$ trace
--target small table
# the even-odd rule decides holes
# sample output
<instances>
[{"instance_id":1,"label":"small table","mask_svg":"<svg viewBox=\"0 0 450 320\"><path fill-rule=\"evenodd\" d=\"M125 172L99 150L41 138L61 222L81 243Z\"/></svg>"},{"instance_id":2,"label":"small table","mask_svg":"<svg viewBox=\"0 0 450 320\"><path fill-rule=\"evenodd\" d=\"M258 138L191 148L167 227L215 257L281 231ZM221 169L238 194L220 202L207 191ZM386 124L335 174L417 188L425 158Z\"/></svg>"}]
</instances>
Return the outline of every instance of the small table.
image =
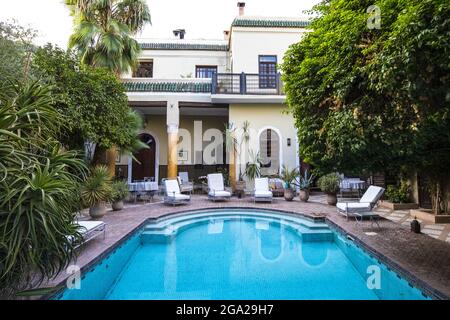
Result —
<instances>
[{"instance_id":1,"label":"small table","mask_svg":"<svg viewBox=\"0 0 450 320\"><path fill-rule=\"evenodd\" d=\"M137 201L138 196L140 196L148 194L150 197L151 201L153 201L153 197L157 191L158 193L159 187L157 182L134 182L128 184L129 191L133 194L135 202Z\"/></svg>"}]
</instances>

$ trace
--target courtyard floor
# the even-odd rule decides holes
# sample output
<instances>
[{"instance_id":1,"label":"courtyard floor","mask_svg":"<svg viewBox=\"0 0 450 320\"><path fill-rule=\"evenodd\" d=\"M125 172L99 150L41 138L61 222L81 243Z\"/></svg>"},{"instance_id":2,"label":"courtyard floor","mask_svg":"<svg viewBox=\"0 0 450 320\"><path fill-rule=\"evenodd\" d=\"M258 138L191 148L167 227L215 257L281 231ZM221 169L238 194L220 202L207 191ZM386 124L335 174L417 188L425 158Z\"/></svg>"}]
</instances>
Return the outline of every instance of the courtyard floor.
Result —
<instances>
[{"instance_id":1,"label":"courtyard floor","mask_svg":"<svg viewBox=\"0 0 450 320\"><path fill-rule=\"evenodd\" d=\"M300 202L297 196L292 202L288 202L281 198L274 198L273 203L260 203L254 204L249 197L241 199L233 198L229 201L223 202L213 202L208 200L206 195L193 195L190 204L176 207L164 205L158 197L148 203L133 203L127 204L124 210L117 212L110 211L101 220L107 223L107 230L105 239L99 237L83 246L77 259L74 263L84 271L111 252L117 243L123 240L137 228L145 224L148 219L185 211L213 208L228 208L235 207L272 209L301 214L313 218L324 218L331 227L339 230L354 239L354 241L375 257L381 260L411 283L423 289L428 294L436 298L450 299L450 260L449 225L423 225L423 234L415 234L409 231L409 222L411 218L406 211L391 211L384 209L377 209L384 218L380 220L380 228L374 227L371 223L366 221L356 224L354 220L348 220L336 213L335 207L326 205L325 196L321 194L311 195L310 201L306 203ZM67 278L68 274L61 274L47 285L55 285L62 282ZM89 219L85 212L80 219Z\"/></svg>"}]
</instances>

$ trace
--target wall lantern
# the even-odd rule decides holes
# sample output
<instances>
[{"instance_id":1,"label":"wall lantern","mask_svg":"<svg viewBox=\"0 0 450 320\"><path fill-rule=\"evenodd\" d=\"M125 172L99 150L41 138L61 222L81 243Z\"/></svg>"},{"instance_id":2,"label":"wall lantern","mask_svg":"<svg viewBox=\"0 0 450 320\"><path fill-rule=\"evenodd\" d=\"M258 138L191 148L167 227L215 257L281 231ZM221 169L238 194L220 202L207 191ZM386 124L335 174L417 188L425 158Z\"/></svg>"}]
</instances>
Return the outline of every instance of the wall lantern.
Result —
<instances>
[{"instance_id":1,"label":"wall lantern","mask_svg":"<svg viewBox=\"0 0 450 320\"><path fill-rule=\"evenodd\" d=\"M287 138L287 146L290 147L291 145L291 138Z\"/></svg>"}]
</instances>

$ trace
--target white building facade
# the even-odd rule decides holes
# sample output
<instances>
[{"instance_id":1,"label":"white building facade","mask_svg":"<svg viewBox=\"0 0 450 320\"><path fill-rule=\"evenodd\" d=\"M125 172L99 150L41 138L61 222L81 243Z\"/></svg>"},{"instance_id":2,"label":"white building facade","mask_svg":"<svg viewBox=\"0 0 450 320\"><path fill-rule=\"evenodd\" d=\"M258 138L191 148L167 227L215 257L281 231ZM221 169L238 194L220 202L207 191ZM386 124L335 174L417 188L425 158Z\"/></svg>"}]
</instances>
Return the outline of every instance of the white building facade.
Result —
<instances>
[{"instance_id":1,"label":"white building facade","mask_svg":"<svg viewBox=\"0 0 450 320\"><path fill-rule=\"evenodd\" d=\"M142 114L146 125L140 138L151 147L135 155L139 163L124 156L117 159L116 174L131 182L147 179L159 181L163 178L176 176L181 171L186 171L193 180L212 172L222 172L228 176L231 186L245 169L246 163L255 160L252 155L259 154L262 175L274 176L280 173L283 164L293 169L299 165L298 146L293 117L286 112L285 97L279 71L285 52L291 44L298 42L307 30L308 22L301 19L245 16L240 9L241 15L236 18L222 40L188 40L183 37L184 30L177 30L178 39L141 41L142 50L139 67L134 73L122 76L127 90L130 107ZM234 153L226 147L225 127L235 128L234 134L238 146ZM249 142L242 142L242 127L247 120L249 124Z\"/></svg>"}]
</instances>

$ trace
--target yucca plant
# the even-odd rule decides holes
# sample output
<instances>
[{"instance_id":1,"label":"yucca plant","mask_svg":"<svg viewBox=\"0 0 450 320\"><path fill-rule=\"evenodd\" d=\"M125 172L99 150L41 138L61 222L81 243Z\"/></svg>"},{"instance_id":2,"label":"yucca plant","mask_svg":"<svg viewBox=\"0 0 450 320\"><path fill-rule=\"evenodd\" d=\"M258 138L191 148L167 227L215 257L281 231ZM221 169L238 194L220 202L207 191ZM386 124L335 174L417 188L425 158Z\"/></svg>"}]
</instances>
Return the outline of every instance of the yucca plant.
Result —
<instances>
[{"instance_id":1,"label":"yucca plant","mask_svg":"<svg viewBox=\"0 0 450 320\"><path fill-rule=\"evenodd\" d=\"M86 207L90 207L89 213L93 218L97 218L106 215L106 202L111 199L112 189L112 178L109 173L107 167L103 165L98 165L91 169L90 174L84 183L81 189L81 198L83 203Z\"/></svg>"},{"instance_id":2,"label":"yucca plant","mask_svg":"<svg viewBox=\"0 0 450 320\"><path fill-rule=\"evenodd\" d=\"M74 248L82 240L78 225L74 222L79 206L79 187L84 176L85 164L75 151L65 151L57 140L60 126L64 124L64 117L51 107L52 98L48 87L35 82L23 84L14 82L0 89L0 296L9 297L20 290L34 287L62 271L74 257Z\"/></svg>"},{"instance_id":3,"label":"yucca plant","mask_svg":"<svg viewBox=\"0 0 450 320\"><path fill-rule=\"evenodd\" d=\"M251 181L253 181L253 180L261 175L261 166L260 168L261 159L259 153L260 152L255 153L252 151L250 151L250 161L247 163L246 168L244 173L247 178Z\"/></svg>"}]
</instances>

